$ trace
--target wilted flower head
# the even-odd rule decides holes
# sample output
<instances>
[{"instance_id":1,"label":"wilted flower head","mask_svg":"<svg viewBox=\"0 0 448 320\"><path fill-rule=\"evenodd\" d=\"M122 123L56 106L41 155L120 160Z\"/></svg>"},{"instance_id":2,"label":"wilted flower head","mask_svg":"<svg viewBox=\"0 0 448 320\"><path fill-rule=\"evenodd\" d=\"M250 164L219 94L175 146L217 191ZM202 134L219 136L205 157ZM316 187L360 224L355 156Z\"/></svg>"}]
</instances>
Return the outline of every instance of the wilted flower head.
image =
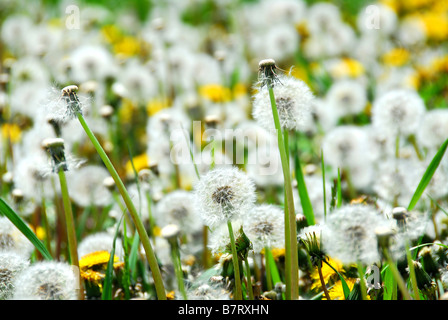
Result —
<instances>
[{"instance_id":1,"label":"wilted flower head","mask_svg":"<svg viewBox=\"0 0 448 320\"><path fill-rule=\"evenodd\" d=\"M396 89L387 92L379 97L374 103L372 109L372 123L386 135L388 134L394 137L398 134L405 136L415 133L426 110L424 102L417 92L405 89Z\"/></svg>"},{"instance_id":2,"label":"wilted flower head","mask_svg":"<svg viewBox=\"0 0 448 320\"><path fill-rule=\"evenodd\" d=\"M344 264L359 263L363 263L367 265L374 263L380 260L380 254L378 250L377 240L375 230L381 226L386 225L390 222L377 211L375 207L368 205L346 205L328 214L322 236L324 250L330 256L339 260Z\"/></svg>"},{"instance_id":3,"label":"wilted flower head","mask_svg":"<svg viewBox=\"0 0 448 320\"><path fill-rule=\"evenodd\" d=\"M206 226L214 227L224 222L247 212L251 209L255 201L255 189L254 185L244 172L235 167L223 167L217 168L210 171L198 181L195 187L195 196L196 198L195 205Z\"/></svg>"},{"instance_id":4,"label":"wilted flower head","mask_svg":"<svg viewBox=\"0 0 448 320\"><path fill-rule=\"evenodd\" d=\"M270 74L275 70L262 72L261 80L262 86L253 98L253 117L263 127L268 130L275 130L274 119L268 90L263 90L263 83L267 82L271 82L275 83L274 89L275 100L277 107L281 128L292 130L302 130L307 127L306 121L310 120L311 109L312 105L311 103L314 97L308 86L301 80L290 76ZM274 67L266 66L266 71Z\"/></svg>"},{"instance_id":5,"label":"wilted flower head","mask_svg":"<svg viewBox=\"0 0 448 320\"><path fill-rule=\"evenodd\" d=\"M15 291L13 297L14 300L76 300L79 283L74 271L70 265L62 262L46 261L37 261L18 275L14 284L15 286Z\"/></svg>"},{"instance_id":6,"label":"wilted flower head","mask_svg":"<svg viewBox=\"0 0 448 320\"><path fill-rule=\"evenodd\" d=\"M262 204L253 207L247 214L243 216L243 225L244 231L253 244L253 248L255 252L260 252L264 247L275 248L284 248L284 213L282 209L273 205Z\"/></svg>"},{"instance_id":7,"label":"wilted flower head","mask_svg":"<svg viewBox=\"0 0 448 320\"><path fill-rule=\"evenodd\" d=\"M12 251L25 257L28 258L31 254L34 249L33 245L23 234L8 218L4 217L0 217L0 251Z\"/></svg>"},{"instance_id":8,"label":"wilted flower head","mask_svg":"<svg viewBox=\"0 0 448 320\"><path fill-rule=\"evenodd\" d=\"M15 289L14 282L17 276L21 272L29 266L29 261L22 256L12 251L1 251L0 254L0 300L6 300L10 298L13 294Z\"/></svg>"}]
</instances>

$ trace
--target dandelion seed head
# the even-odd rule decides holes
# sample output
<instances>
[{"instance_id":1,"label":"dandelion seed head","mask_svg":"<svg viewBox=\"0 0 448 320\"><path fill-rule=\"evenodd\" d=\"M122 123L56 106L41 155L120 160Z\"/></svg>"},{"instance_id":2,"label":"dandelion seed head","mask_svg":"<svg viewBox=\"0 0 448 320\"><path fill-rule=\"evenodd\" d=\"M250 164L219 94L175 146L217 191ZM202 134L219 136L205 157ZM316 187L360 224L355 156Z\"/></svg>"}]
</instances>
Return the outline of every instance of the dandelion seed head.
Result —
<instances>
[{"instance_id":1,"label":"dandelion seed head","mask_svg":"<svg viewBox=\"0 0 448 320\"><path fill-rule=\"evenodd\" d=\"M243 228L246 235L251 241L253 245L253 250L256 252L260 252L264 247L275 248L284 248L284 213L282 209L273 205L262 204L255 206L246 214L242 217L243 221Z\"/></svg>"},{"instance_id":2,"label":"dandelion seed head","mask_svg":"<svg viewBox=\"0 0 448 320\"><path fill-rule=\"evenodd\" d=\"M328 107L334 109L341 118L347 115L352 115L360 113L366 105L367 101L367 97L365 87L357 81L345 79L336 81L330 88L325 98L328 104Z\"/></svg>"},{"instance_id":3,"label":"dandelion seed head","mask_svg":"<svg viewBox=\"0 0 448 320\"><path fill-rule=\"evenodd\" d=\"M22 233L8 218L4 217L0 217L0 251L12 251L18 254L27 258L30 256L34 249L33 245Z\"/></svg>"},{"instance_id":4,"label":"dandelion seed head","mask_svg":"<svg viewBox=\"0 0 448 320\"><path fill-rule=\"evenodd\" d=\"M448 122L448 110L444 109L436 109L430 110L424 115L421 125L418 129L417 133L417 137L420 145L427 148L431 150L437 150L444 142L448 137L448 126L446 125Z\"/></svg>"},{"instance_id":5,"label":"dandelion seed head","mask_svg":"<svg viewBox=\"0 0 448 320\"><path fill-rule=\"evenodd\" d=\"M421 97L415 91L404 89L397 89L387 92L374 101L372 109L372 124L384 133L394 137L398 134L405 136L415 133L426 111L425 105Z\"/></svg>"},{"instance_id":6,"label":"dandelion seed head","mask_svg":"<svg viewBox=\"0 0 448 320\"><path fill-rule=\"evenodd\" d=\"M0 251L0 300L7 300L11 298L14 293L15 288L14 283L17 276L25 269L29 266L29 260L18 254L12 251Z\"/></svg>"},{"instance_id":7,"label":"dandelion seed head","mask_svg":"<svg viewBox=\"0 0 448 320\"><path fill-rule=\"evenodd\" d=\"M336 127L326 134L322 142L323 151L325 158L325 162L333 167L333 169L340 168L354 167L358 165L364 165L369 159L368 155L369 155L367 147L367 137L364 131L359 127L352 125L345 125Z\"/></svg>"},{"instance_id":8,"label":"dandelion seed head","mask_svg":"<svg viewBox=\"0 0 448 320\"><path fill-rule=\"evenodd\" d=\"M158 224L162 226L170 224L177 224L181 229L182 233L187 234L192 234L201 230L202 230L202 222L198 214L194 205L194 196L192 192L181 190L175 190L163 196L157 203L155 209L155 216Z\"/></svg>"},{"instance_id":9,"label":"dandelion seed head","mask_svg":"<svg viewBox=\"0 0 448 320\"><path fill-rule=\"evenodd\" d=\"M323 248L330 256L339 260L345 264L357 263L360 262L369 265L380 260L375 229L381 226L387 226L389 222L372 206L368 205L346 205L330 213L327 218L323 235Z\"/></svg>"},{"instance_id":10,"label":"dandelion seed head","mask_svg":"<svg viewBox=\"0 0 448 320\"><path fill-rule=\"evenodd\" d=\"M313 94L307 85L302 81L294 77L279 75L278 78L280 83L274 87L274 93L278 111L281 128L292 130L303 130L309 126L304 122L311 120L311 103L314 98ZM260 90L253 96L253 109L252 114L255 120L263 127L269 131L275 130L274 118L272 113L272 109L268 90Z\"/></svg>"},{"instance_id":11,"label":"dandelion seed head","mask_svg":"<svg viewBox=\"0 0 448 320\"><path fill-rule=\"evenodd\" d=\"M195 205L206 226L213 227L221 223L234 218L248 211L253 205L255 201L255 187L253 183L246 174L235 167L220 167L210 171L199 180L195 187L195 196L196 198Z\"/></svg>"},{"instance_id":12,"label":"dandelion seed head","mask_svg":"<svg viewBox=\"0 0 448 320\"><path fill-rule=\"evenodd\" d=\"M77 291L79 283L71 266L63 262L45 261L39 261L24 270L16 277L15 286L15 291L13 296L13 300L77 300Z\"/></svg>"},{"instance_id":13,"label":"dandelion seed head","mask_svg":"<svg viewBox=\"0 0 448 320\"><path fill-rule=\"evenodd\" d=\"M97 165L86 165L72 172L67 175L67 180L70 186L70 195L75 203L83 207L87 207L90 205L101 206L105 206L110 203L112 198L109 190L103 183L104 179L110 177L109 172L104 167Z\"/></svg>"}]
</instances>

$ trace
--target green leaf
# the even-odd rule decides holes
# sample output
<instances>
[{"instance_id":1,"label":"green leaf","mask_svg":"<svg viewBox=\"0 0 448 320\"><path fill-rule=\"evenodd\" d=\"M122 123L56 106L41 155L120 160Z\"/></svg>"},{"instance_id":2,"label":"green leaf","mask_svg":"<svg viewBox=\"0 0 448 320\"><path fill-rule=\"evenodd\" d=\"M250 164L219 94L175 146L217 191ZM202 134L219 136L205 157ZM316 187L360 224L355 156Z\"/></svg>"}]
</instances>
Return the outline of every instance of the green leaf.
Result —
<instances>
[{"instance_id":1,"label":"green leaf","mask_svg":"<svg viewBox=\"0 0 448 320\"><path fill-rule=\"evenodd\" d=\"M116 242L119 232L119 228L124 217L124 214L123 214L117 226L113 241L113 245L110 254L110 256L107 267L103 286L102 296L102 300L112 300L112 290L113 270L113 266L115 254Z\"/></svg>"},{"instance_id":2,"label":"green leaf","mask_svg":"<svg viewBox=\"0 0 448 320\"><path fill-rule=\"evenodd\" d=\"M424 174L408 206L407 210L412 210L416 205L433 176L441 161L448 146L448 138L441 146L429 165Z\"/></svg>"},{"instance_id":3,"label":"green leaf","mask_svg":"<svg viewBox=\"0 0 448 320\"><path fill-rule=\"evenodd\" d=\"M343 289L345 299L347 300L350 295L350 289L347 284L343 276L330 264L324 259L325 260L321 260L325 263L336 273L337 273L341 281Z\"/></svg>"},{"instance_id":4,"label":"green leaf","mask_svg":"<svg viewBox=\"0 0 448 320\"><path fill-rule=\"evenodd\" d=\"M28 238L35 247L42 255L45 259L49 260L53 260L52 256L47 250L43 243L39 240L35 234L29 227L13 209L0 197L0 213L7 217L17 228L24 236Z\"/></svg>"},{"instance_id":5,"label":"green leaf","mask_svg":"<svg viewBox=\"0 0 448 320\"><path fill-rule=\"evenodd\" d=\"M342 204L342 194L341 179L341 175L339 167L338 169L337 186L337 208L340 208Z\"/></svg>"},{"instance_id":6,"label":"green leaf","mask_svg":"<svg viewBox=\"0 0 448 320\"><path fill-rule=\"evenodd\" d=\"M273 285L275 286L276 283L282 282L276 263L271 251L269 248L265 248L265 252L266 262L267 263L269 264L272 280ZM283 298L285 298L284 296L284 292L283 294Z\"/></svg>"},{"instance_id":7,"label":"green leaf","mask_svg":"<svg viewBox=\"0 0 448 320\"><path fill-rule=\"evenodd\" d=\"M295 169L295 173L297 184L298 191L303 212L303 213L306 218L307 222L310 226L315 224L314 212L312 206L308 193L306 186L305 180L302 172L297 145L294 153Z\"/></svg>"},{"instance_id":8,"label":"green leaf","mask_svg":"<svg viewBox=\"0 0 448 320\"><path fill-rule=\"evenodd\" d=\"M396 299L397 295L397 284L392 272L391 269L387 266L383 269L384 277L384 287L383 300L392 300Z\"/></svg>"}]
</instances>

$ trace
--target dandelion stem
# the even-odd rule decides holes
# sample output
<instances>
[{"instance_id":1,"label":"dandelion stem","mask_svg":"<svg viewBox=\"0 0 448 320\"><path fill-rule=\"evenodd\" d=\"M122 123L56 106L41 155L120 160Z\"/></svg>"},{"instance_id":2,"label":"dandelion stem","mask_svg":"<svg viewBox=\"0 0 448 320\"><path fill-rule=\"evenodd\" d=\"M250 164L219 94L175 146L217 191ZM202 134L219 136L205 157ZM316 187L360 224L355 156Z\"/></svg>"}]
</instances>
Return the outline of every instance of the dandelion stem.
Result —
<instances>
[{"instance_id":1,"label":"dandelion stem","mask_svg":"<svg viewBox=\"0 0 448 320\"><path fill-rule=\"evenodd\" d=\"M414 296L415 300L420 300L420 296L419 291L417 284L416 274L415 273L414 262L412 258L408 243L406 243L406 253L409 270L410 277L411 279L412 289L414 292Z\"/></svg>"},{"instance_id":2,"label":"dandelion stem","mask_svg":"<svg viewBox=\"0 0 448 320\"><path fill-rule=\"evenodd\" d=\"M359 285L360 283L360 287L362 300L367 300L367 290L365 282L364 274L365 274L360 262L358 262L357 265L358 272L360 280Z\"/></svg>"},{"instance_id":3,"label":"dandelion stem","mask_svg":"<svg viewBox=\"0 0 448 320\"><path fill-rule=\"evenodd\" d=\"M76 114L80 123L106 166L115 182L120 193L128 209L144 248L149 265L151 269L158 300L166 300L166 294L160 270L148 235L133 203L122 181L107 155L95 136L87 124L81 113L77 112Z\"/></svg>"},{"instance_id":4,"label":"dandelion stem","mask_svg":"<svg viewBox=\"0 0 448 320\"><path fill-rule=\"evenodd\" d=\"M249 300L254 300L253 288L252 283L250 266L248 260L247 255L244 260L245 261L246 273L247 284L247 288L249 295Z\"/></svg>"},{"instance_id":5,"label":"dandelion stem","mask_svg":"<svg viewBox=\"0 0 448 320\"><path fill-rule=\"evenodd\" d=\"M178 283L178 288L181 293L184 300L188 300L187 295L185 289L183 273L181 266L181 262L180 257L178 243L177 244L178 239L176 238L171 241L170 240L171 246L171 257L173 262L174 268Z\"/></svg>"},{"instance_id":6,"label":"dandelion stem","mask_svg":"<svg viewBox=\"0 0 448 320\"><path fill-rule=\"evenodd\" d=\"M232 224L230 220L227 221L227 222L229 233L231 244L232 255L232 259L234 270L235 286L234 299L237 300L242 300L242 294L241 279L240 274L238 257L236 249L234 233L233 232Z\"/></svg>"},{"instance_id":7,"label":"dandelion stem","mask_svg":"<svg viewBox=\"0 0 448 320\"><path fill-rule=\"evenodd\" d=\"M412 300L412 299L406 287L406 285L395 264L389 254L388 250L385 248L383 251L384 254L388 263L390 269L396 281L399 288L402 293L404 299L408 300Z\"/></svg>"},{"instance_id":8,"label":"dandelion stem","mask_svg":"<svg viewBox=\"0 0 448 320\"><path fill-rule=\"evenodd\" d=\"M318 270L318 272L322 288L324 292L325 296L327 300L331 300L331 298L330 296L324 280L322 272L322 262L320 262L317 264Z\"/></svg>"},{"instance_id":9,"label":"dandelion stem","mask_svg":"<svg viewBox=\"0 0 448 320\"><path fill-rule=\"evenodd\" d=\"M65 215L67 234L69 248L70 260L71 264L79 270L79 262L77 248L77 242L71 203L69 196L66 178L63 168L59 168L58 173L63 201ZM78 297L80 300L84 300L83 285L81 277L79 277L79 284Z\"/></svg>"},{"instance_id":10,"label":"dandelion stem","mask_svg":"<svg viewBox=\"0 0 448 320\"><path fill-rule=\"evenodd\" d=\"M287 247L286 243L289 243L289 247L285 253L286 265L287 275L289 279L286 284L290 291L287 296L290 294L290 299L297 300L299 296L298 275L298 261L297 238L297 232L296 228L294 204L290 171L289 166L289 160L287 156L287 151L285 147L285 142L282 134L282 130L279 119L278 111L273 90L272 83L267 84L272 109L275 126L277 132L278 142L284 178L285 184L285 207L288 211L285 211L285 231L287 231L285 237L286 239L285 248Z\"/></svg>"}]
</instances>

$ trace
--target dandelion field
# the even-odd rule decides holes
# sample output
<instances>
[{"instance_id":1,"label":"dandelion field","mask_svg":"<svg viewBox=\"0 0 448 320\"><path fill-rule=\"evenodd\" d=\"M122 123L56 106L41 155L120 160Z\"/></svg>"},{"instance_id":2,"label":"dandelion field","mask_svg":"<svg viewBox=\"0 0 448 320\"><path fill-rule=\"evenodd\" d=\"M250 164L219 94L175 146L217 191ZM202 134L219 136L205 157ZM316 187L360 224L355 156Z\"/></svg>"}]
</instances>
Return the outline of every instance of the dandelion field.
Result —
<instances>
[{"instance_id":1,"label":"dandelion field","mask_svg":"<svg viewBox=\"0 0 448 320\"><path fill-rule=\"evenodd\" d=\"M117 1L87 0L74 3L60 0L20 1L2 0L0 10L0 300L323 300L448 300L448 292L448 78L448 2L433 0L324 1L310 0L213 0Z\"/></svg>"}]
</instances>

